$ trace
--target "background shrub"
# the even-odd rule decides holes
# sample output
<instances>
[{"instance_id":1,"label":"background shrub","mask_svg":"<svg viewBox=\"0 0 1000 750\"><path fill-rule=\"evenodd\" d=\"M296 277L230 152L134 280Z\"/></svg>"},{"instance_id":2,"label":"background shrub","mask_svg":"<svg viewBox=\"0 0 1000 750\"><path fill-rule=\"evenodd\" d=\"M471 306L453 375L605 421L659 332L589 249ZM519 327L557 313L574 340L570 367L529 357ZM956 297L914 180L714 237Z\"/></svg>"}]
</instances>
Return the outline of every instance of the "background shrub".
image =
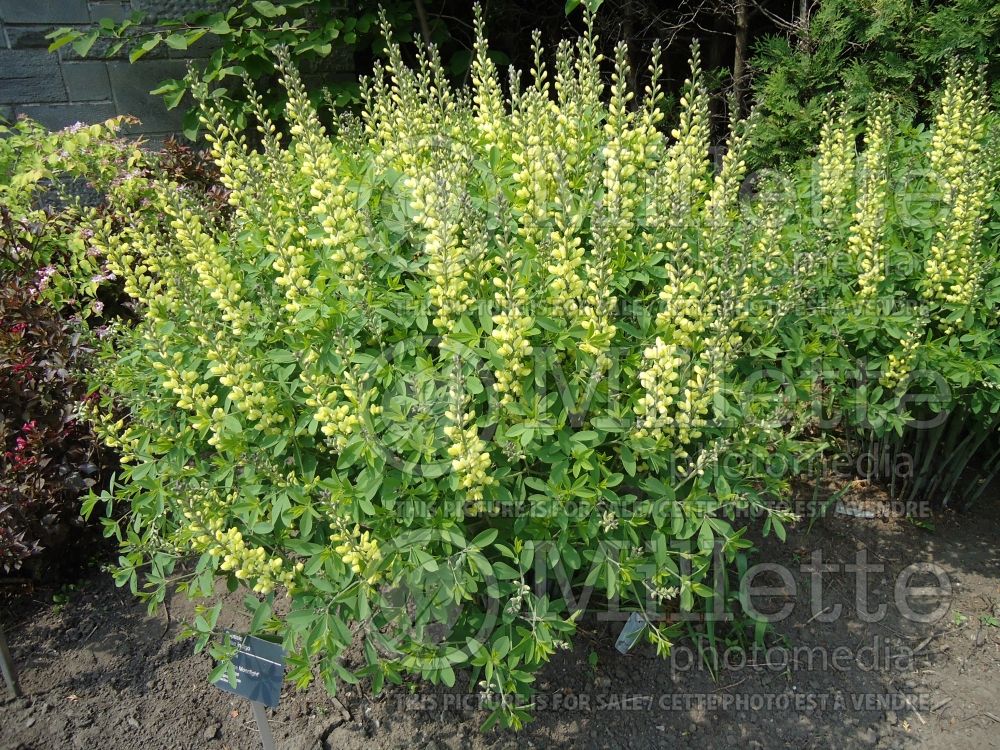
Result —
<instances>
[{"instance_id":1,"label":"background shrub","mask_svg":"<svg viewBox=\"0 0 1000 750\"><path fill-rule=\"evenodd\" d=\"M87 251L82 237L75 233L80 212L72 191L83 187L73 180L90 179L90 191L135 163L137 152L114 139L120 121L51 133L25 119L10 127L0 127L0 277L0 553L0 568L9 573L20 568L25 560L47 549L62 553L46 557L50 563L71 565L90 552L73 546L83 527L79 498L115 465L113 456L102 450L88 426L78 419L79 404L87 398L86 370L93 365L93 337L84 321L88 317L98 333L111 314L115 299L99 259Z\"/></svg>"},{"instance_id":2,"label":"background shrub","mask_svg":"<svg viewBox=\"0 0 1000 750\"><path fill-rule=\"evenodd\" d=\"M0 273L0 312L3 322L0 334L0 438L4 451L0 460L0 567L8 573L19 568L25 559L46 549L59 549L81 525L79 497L96 483L102 461L90 428L77 420L76 407L86 395L86 386L80 375L93 351L81 343L82 325L65 320L51 304L38 298L38 285L46 283L44 271L41 275ZM10 215L0 213L0 246L5 248L12 232Z\"/></svg>"},{"instance_id":3,"label":"background shrub","mask_svg":"<svg viewBox=\"0 0 1000 750\"><path fill-rule=\"evenodd\" d=\"M928 124L933 114L933 95L942 87L950 62L959 59L972 66L982 66L981 74L994 104L1000 103L1000 62L995 41L1000 37L1000 3L957 0L938 2L824 0L794 34L772 34L757 41L751 62L754 96L762 121L761 135L754 147L752 159L757 165L794 161L802 157L802 144L816 142L833 98L851 112L866 113L874 97L886 95L897 112Z\"/></svg>"}]
</instances>

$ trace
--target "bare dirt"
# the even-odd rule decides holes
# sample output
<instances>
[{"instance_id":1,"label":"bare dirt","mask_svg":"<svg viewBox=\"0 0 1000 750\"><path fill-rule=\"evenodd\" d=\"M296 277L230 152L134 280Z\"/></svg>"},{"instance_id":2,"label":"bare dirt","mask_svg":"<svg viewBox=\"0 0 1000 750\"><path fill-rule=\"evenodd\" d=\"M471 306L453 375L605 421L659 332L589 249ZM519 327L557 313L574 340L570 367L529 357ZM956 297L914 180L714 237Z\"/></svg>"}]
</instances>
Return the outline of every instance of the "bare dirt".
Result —
<instances>
[{"instance_id":1,"label":"bare dirt","mask_svg":"<svg viewBox=\"0 0 1000 750\"><path fill-rule=\"evenodd\" d=\"M760 611L773 612L791 604L790 615L775 624L768 652L728 652L715 677L697 660L693 641L680 640L670 661L660 660L640 645L624 656L613 649L621 623L588 625L577 634L573 650L559 653L539 676L539 706L535 721L520 732L477 729L485 716L473 696L416 683L395 687L375 699L354 687L331 700L318 686L301 693L288 685L271 721L280 750L411 748L788 748L1000 748L1000 497L985 497L974 513L939 513L919 521L884 514L863 487L844 501L867 511L861 515L827 514L813 525L798 523L784 544L765 539L756 559L780 564L790 571L796 596L755 597ZM208 685L211 658L193 654L191 641L177 641L181 621L192 616L191 604L178 597L156 616L96 570L71 589L46 590L0 603L0 616L17 662L25 697L15 699L0 691L0 749L29 750L57 748L234 750L259 747L248 703ZM915 562L939 567L916 572L909 586L931 586L935 596L898 598L899 573ZM839 566L821 575L822 592L816 592L817 575L804 569L819 551L823 564ZM234 602L219 624L245 628L246 618ZM867 574L867 591L859 594L858 573L843 565L879 567ZM940 607L943 614L932 622L915 622L913 616ZM756 585L779 583L774 572L761 574ZM952 592L943 594L934 572L947 578Z\"/></svg>"}]
</instances>

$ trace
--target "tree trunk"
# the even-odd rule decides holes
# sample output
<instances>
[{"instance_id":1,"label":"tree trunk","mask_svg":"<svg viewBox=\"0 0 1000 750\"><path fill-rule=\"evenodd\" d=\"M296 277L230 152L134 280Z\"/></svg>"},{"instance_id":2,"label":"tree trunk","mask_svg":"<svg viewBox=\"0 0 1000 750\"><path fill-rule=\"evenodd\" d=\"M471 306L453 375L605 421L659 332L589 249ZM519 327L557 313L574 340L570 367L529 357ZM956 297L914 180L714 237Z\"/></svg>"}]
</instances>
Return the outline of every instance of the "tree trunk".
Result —
<instances>
[{"instance_id":1,"label":"tree trunk","mask_svg":"<svg viewBox=\"0 0 1000 750\"><path fill-rule=\"evenodd\" d=\"M748 0L736 0L735 47L733 67L733 96L738 115L742 117L745 113L746 85L746 69L747 51L749 36L749 15Z\"/></svg>"},{"instance_id":2,"label":"tree trunk","mask_svg":"<svg viewBox=\"0 0 1000 750\"><path fill-rule=\"evenodd\" d=\"M415 6L422 37L425 44L429 46L432 42L430 28L425 8L422 0L415 0Z\"/></svg>"}]
</instances>

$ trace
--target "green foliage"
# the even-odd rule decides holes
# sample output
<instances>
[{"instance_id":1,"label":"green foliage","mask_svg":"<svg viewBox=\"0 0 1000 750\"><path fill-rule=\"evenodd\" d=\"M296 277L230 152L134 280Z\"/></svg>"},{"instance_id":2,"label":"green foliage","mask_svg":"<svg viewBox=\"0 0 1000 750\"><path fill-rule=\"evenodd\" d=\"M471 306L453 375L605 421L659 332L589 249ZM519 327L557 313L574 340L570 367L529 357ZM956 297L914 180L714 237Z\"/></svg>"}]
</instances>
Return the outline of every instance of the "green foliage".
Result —
<instances>
[{"instance_id":1,"label":"green foliage","mask_svg":"<svg viewBox=\"0 0 1000 750\"><path fill-rule=\"evenodd\" d=\"M929 128L892 115L885 103L875 104L860 129L839 111L826 112L818 163L802 166L797 179L800 195L811 195L798 211L811 212L820 229L809 242L827 261L813 282L816 308L803 326L789 326L787 346L800 352L796 366L808 366L823 395L816 408L827 429L846 439L849 453L867 455L874 479L882 479L895 498L960 506L978 499L995 474L1000 456L996 430L1000 420L1000 273L996 261L1000 244L997 189L999 127L979 74L950 70ZM854 143L861 133L865 149L856 157Z\"/></svg>"},{"instance_id":2,"label":"green foliage","mask_svg":"<svg viewBox=\"0 0 1000 750\"><path fill-rule=\"evenodd\" d=\"M34 122L23 120L12 126L0 126L0 387L0 570L11 572L42 551L50 549L49 562L79 560L71 553L80 531L79 496L95 485L109 463L88 427L78 419L78 406L88 393L82 371L92 363L93 350L80 318L90 316L97 324L104 302L96 296L101 271L99 262L84 251L82 239L75 233L78 211L58 189L63 180L89 175L97 182L128 168L130 148L115 140L119 121L50 133ZM61 208L37 205L44 191L50 204L62 202Z\"/></svg>"},{"instance_id":3,"label":"green foliage","mask_svg":"<svg viewBox=\"0 0 1000 750\"><path fill-rule=\"evenodd\" d=\"M104 185L134 164L135 151L116 139L117 133L130 118L118 117L103 123L87 125L81 124L52 133L36 122L23 118L14 123L6 123L0 119L0 202L11 211L30 211L39 193L60 179L85 176L96 185ZM125 151L133 152L130 158Z\"/></svg>"},{"instance_id":4,"label":"green foliage","mask_svg":"<svg viewBox=\"0 0 1000 750\"><path fill-rule=\"evenodd\" d=\"M566 0L564 11L568 17L569 15L579 7L583 5L589 13L593 14L596 13L602 4L603 0Z\"/></svg>"},{"instance_id":5,"label":"green foliage","mask_svg":"<svg viewBox=\"0 0 1000 750\"><path fill-rule=\"evenodd\" d=\"M129 118L122 117L91 125L80 124L51 133L38 123L23 118L13 125L0 125L0 203L7 232L4 255L0 256L0 272L28 278L43 268L46 273L41 295L59 311L65 307L72 308L72 313L88 317L104 272L98 259L87 252L86 243L75 231L81 213L72 185L92 191L105 189L122 174L138 166L144 158L135 146L118 139L117 134Z\"/></svg>"},{"instance_id":6,"label":"green foliage","mask_svg":"<svg viewBox=\"0 0 1000 750\"><path fill-rule=\"evenodd\" d=\"M752 154L755 163L766 164L794 161L802 157L802 144L816 142L825 110L833 97L852 112L866 112L873 97L886 94L898 110L907 116L922 115L931 111L930 95L941 85L949 61L957 58L973 65L984 65L994 102L1000 102L1000 63L996 41L1000 36L1000 3L959 0L932 3L927 0L829 0L819 3L804 32L793 38L778 35L765 38L758 43L751 64L754 75L754 90L763 124Z\"/></svg>"},{"instance_id":7,"label":"green foliage","mask_svg":"<svg viewBox=\"0 0 1000 750\"><path fill-rule=\"evenodd\" d=\"M707 100L696 52L679 122L668 139L659 130L659 64L644 102L632 109L626 50L619 46L607 100L593 35L560 46L550 73L538 48L533 80L506 98L481 35L472 62L473 91L454 91L434 51L425 49L415 70L390 43L387 62L363 88L363 121L342 120L330 139L288 59L281 59L291 137L283 138L256 93L249 96L262 146L255 150L221 107L207 98L202 118L232 211L222 214L170 179L139 177L122 184L129 222L97 221L94 239L135 300L142 319L110 346L97 379L105 386L95 428L124 455L121 478L104 499L127 512L121 522L104 521L123 549L116 580L157 604L177 580L193 596L214 598L217 578L248 589L253 632L280 634L291 653L291 681L370 682L375 691L409 673L450 686L469 669L497 719L518 727L528 718L533 672L569 641L581 612L598 606L643 614L643 636L666 654L683 614L731 610L736 595L710 587L716 572L746 569L746 518L757 514L781 538L791 514L771 508L799 451L799 413L782 383L757 376L760 360L780 352L776 327L802 294L781 242L781 206L738 202L749 124L738 125L719 175L710 174ZM340 657L359 636L366 663L349 670ZM210 619L195 622L203 646L214 634Z\"/></svg>"}]
</instances>

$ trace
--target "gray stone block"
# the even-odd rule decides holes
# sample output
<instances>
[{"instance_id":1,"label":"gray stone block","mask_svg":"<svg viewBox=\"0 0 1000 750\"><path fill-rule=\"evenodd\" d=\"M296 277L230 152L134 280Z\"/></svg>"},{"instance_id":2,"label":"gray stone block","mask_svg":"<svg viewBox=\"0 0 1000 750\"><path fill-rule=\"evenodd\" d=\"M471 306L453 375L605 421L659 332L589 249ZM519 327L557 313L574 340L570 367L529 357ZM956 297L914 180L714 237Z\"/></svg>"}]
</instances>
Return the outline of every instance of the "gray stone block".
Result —
<instances>
[{"instance_id":1,"label":"gray stone block","mask_svg":"<svg viewBox=\"0 0 1000 750\"><path fill-rule=\"evenodd\" d=\"M66 94L56 57L42 50L0 50L0 103L16 104L66 101Z\"/></svg>"},{"instance_id":2,"label":"gray stone block","mask_svg":"<svg viewBox=\"0 0 1000 750\"><path fill-rule=\"evenodd\" d=\"M9 79L44 77L59 76L58 61L54 55L42 50L0 50L0 78Z\"/></svg>"},{"instance_id":3,"label":"gray stone block","mask_svg":"<svg viewBox=\"0 0 1000 750\"><path fill-rule=\"evenodd\" d=\"M0 0L0 17L6 24L23 23L86 23L90 21L90 17L86 0Z\"/></svg>"},{"instance_id":4,"label":"gray stone block","mask_svg":"<svg viewBox=\"0 0 1000 750\"><path fill-rule=\"evenodd\" d=\"M103 0L99 2L90 2L89 7L91 20L95 23L105 18L109 18L117 22L121 22L132 13L131 3L127 2L122 2L119 0Z\"/></svg>"},{"instance_id":5,"label":"gray stone block","mask_svg":"<svg viewBox=\"0 0 1000 750\"><path fill-rule=\"evenodd\" d=\"M5 27L10 48L15 49L42 49L46 51L51 42L45 35L53 30L53 25L18 25Z\"/></svg>"},{"instance_id":6,"label":"gray stone block","mask_svg":"<svg viewBox=\"0 0 1000 750\"><path fill-rule=\"evenodd\" d=\"M108 62L108 69L112 91L118 114L128 114L139 118L141 124L128 128L128 133L144 133L177 131L181 129L185 104L171 110L167 109L161 97L150 95L150 91L158 87L163 80L181 78L187 73L187 63L179 60L141 60L134 64L123 62Z\"/></svg>"},{"instance_id":7,"label":"gray stone block","mask_svg":"<svg viewBox=\"0 0 1000 750\"><path fill-rule=\"evenodd\" d=\"M179 19L191 13L201 11L214 11L222 9L228 5L224 0L131 0L132 7L144 14L146 22L159 21L169 19Z\"/></svg>"},{"instance_id":8,"label":"gray stone block","mask_svg":"<svg viewBox=\"0 0 1000 750\"><path fill-rule=\"evenodd\" d=\"M15 118L15 114L13 106L8 105L0 105L0 120L9 122L13 122Z\"/></svg>"},{"instance_id":9,"label":"gray stone block","mask_svg":"<svg viewBox=\"0 0 1000 750\"><path fill-rule=\"evenodd\" d=\"M91 103L23 105L16 107L16 115L25 115L52 129L60 129L74 124L78 122L91 123L100 122L115 116L115 108L111 102L100 103L90 102Z\"/></svg>"},{"instance_id":10,"label":"gray stone block","mask_svg":"<svg viewBox=\"0 0 1000 750\"><path fill-rule=\"evenodd\" d=\"M0 78L8 79L44 77L59 76L58 61L54 55L42 50L0 50Z\"/></svg>"},{"instance_id":11,"label":"gray stone block","mask_svg":"<svg viewBox=\"0 0 1000 750\"><path fill-rule=\"evenodd\" d=\"M0 103L14 104L33 103L66 102L67 98L63 82L57 77L45 79L30 79L26 78L8 79L0 79Z\"/></svg>"},{"instance_id":12,"label":"gray stone block","mask_svg":"<svg viewBox=\"0 0 1000 750\"><path fill-rule=\"evenodd\" d=\"M107 101L113 98L106 63L97 61L68 62L63 62L62 69L63 77L70 102L101 101Z\"/></svg>"}]
</instances>

